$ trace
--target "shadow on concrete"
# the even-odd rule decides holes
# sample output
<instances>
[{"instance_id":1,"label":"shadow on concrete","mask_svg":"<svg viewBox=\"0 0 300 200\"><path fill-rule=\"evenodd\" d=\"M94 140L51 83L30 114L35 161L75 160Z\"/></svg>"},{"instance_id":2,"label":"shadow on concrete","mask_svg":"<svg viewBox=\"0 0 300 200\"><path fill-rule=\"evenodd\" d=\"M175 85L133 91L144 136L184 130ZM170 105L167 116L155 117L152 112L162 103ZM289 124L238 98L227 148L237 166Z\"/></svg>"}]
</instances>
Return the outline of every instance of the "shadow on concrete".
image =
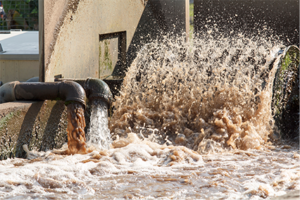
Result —
<instances>
[{"instance_id":1,"label":"shadow on concrete","mask_svg":"<svg viewBox=\"0 0 300 200\"><path fill-rule=\"evenodd\" d=\"M143 46L151 41L159 39L162 35L167 32L167 28L165 20L161 10L162 10L162 6L161 6L159 1L155 1L153 4L153 0L149 0L145 8L137 27L127 52L127 67L129 67L142 47Z\"/></svg>"},{"instance_id":2,"label":"shadow on concrete","mask_svg":"<svg viewBox=\"0 0 300 200\"><path fill-rule=\"evenodd\" d=\"M216 38L221 34L225 36L242 33L246 35L257 37L262 37L268 39L272 37L277 37L286 45L299 45L299 0L249 0L245 1L237 0L194 0L194 22L195 32L201 34L207 34L207 31L213 27L217 28L218 30L215 36Z\"/></svg>"},{"instance_id":3,"label":"shadow on concrete","mask_svg":"<svg viewBox=\"0 0 300 200\"><path fill-rule=\"evenodd\" d=\"M16 148L16 152L15 157L23 158L26 156L26 152L24 151L22 146L25 144L30 144L33 137L33 131L36 119L42 107L44 102L42 100L41 102L33 103L30 107L26 113L20 130L17 141Z\"/></svg>"},{"instance_id":4,"label":"shadow on concrete","mask_svg":"<svg viewBox=\"0 0 300 200\"><path fill-rule=\"evenodd\" d=\"M115 72L122 71L124 75L129 66L130 66L140 50L144 45L152 41L156 40L160 38L168 32L168 29L166 21L162 12L162 6L160 1L154 0L149 0L146 6L140 19L137 27L131 42L126 53L126 62L125 66L123 65L121 70L116 65L114 69L113 76L118 74Z\"/></svg>"},{"instance_id":5,"label":"shadow on concrete","mask_svg":"<svg viewBox=\"0 0 300 200\"><path fill-rule=\"evenodd\" d=\"M130 44L126 52L126 61L122 66L118 62L115 66L113 71L112 76L120 76L124 77L128 69L131 65L139 52L144 45L153 41L161 39L165 35L170 31L163 13L162 8L161 2L157 0L149 0L146 5L135 32ZM123 79L116 79L103 79L109 86L111 90L114 97L119 95L120 88L123 81Z\"/></svg>"},{"instance_id":6,"label":"shadow on concrete","mask_svg":"<svg viewBox=\"0 0 300 200\"><path fill-rule=\"evenodd\" d=\"M57 137L62 141L58 141L59 144L64 144L67 140L66 134L64 134L66 131L65 127L62 127L60 122L61 122L63 118L62 118L65 108L64 102L60 101L57 101L53 107L51 111L50 115L48 119L47 124L44 130L39 151L46 151L50 149L56 148L58 145L56 141ZM57 136L61 136L62 137L59 137Z\"/></svg>"}]
</instances>

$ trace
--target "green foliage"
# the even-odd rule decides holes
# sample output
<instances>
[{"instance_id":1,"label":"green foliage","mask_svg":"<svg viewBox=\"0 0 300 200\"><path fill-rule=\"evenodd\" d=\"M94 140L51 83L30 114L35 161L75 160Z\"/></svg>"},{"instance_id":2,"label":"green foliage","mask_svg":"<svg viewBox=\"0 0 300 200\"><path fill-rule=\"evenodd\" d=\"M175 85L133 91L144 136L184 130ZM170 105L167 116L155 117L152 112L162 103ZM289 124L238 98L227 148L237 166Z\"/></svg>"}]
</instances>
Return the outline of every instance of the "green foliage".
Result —
<instances>
[{"instance_id":1,"label":"green foliage","mask_svg":"<svg viewBox=\"0 0 300 200\"><path fill-rule=\"evenodd\" d=\"M189 7L190 11L189 16L193 18L194 14L194 4L190 4Z\"/></svg>"},{"instance_id":2,"label":"green foliage","mask_svg":"<svg viewBox=\"0 0 300 200\"><path fill-rule=\"evenodd\" d=\"M9 10L13 10L18 13L18 18L17 16L14 20L25 27L23 29L35 30L34 25L39 23L38 22L38 0L2 0L3 8L8 16ZM0 26L2 26L2 29L6 29L7 24L4 20L0 20ZM24 21L24 19L28 26L29 27L24 26Z\"/></svg>"}]
</instances>

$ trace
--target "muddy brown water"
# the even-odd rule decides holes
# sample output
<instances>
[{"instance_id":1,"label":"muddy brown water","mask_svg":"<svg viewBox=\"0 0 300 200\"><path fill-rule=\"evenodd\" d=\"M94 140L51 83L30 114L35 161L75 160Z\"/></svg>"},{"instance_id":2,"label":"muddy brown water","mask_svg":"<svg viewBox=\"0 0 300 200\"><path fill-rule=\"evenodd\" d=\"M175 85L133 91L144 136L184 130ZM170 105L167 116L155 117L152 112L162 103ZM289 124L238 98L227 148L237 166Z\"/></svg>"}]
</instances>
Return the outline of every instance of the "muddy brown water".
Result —
<instances>
[{"instance_id":1,"label":"muddy brown water","mask_svg":"<svg viewBox=\"0 0 300 200\"><path fill-rule=\"evenodd\" d=\"M171 148L160 146L159 151L155 143L141 141L136 137L134 142L125 147L101 152L96 151L85 155L62 156L48 152L32 160L20 159L8 159L0 163L1 174L0 193L2 199L76 199L80 198L89 199L264 199L269 197L283 195L287 192L299 189L300 170L299 151L291 146L270 146L265 150L236 150L224 153L217 153L199 156L185 153L184 147L175 147ZM185 156L186 160L177 162L171 164L173 154ZM194 156L198 156L199 160L192 159Z\"/></svg>"},{"instance_id":2,"label":"muddy brown water","mask_svg":"<svg viewBox=\"0 0 300 200\"><path fill-rule=\"evenodd\" d=\"M276 69L270 67L278 51L283 46L275 38L265 39L258 37L251 38L240 35L232 39L220 35L218 39L211 37L209 32L204 36L199 36L190 43L185 43L183 38L174 39L167 37L162 41L155 41L144 46L127 73L119 96L114 103L114 115L102 126L107 126L113 139L108 150L87 141L86 145L92 152L86 154L64 155L57 154L68 149L67 143L62 149L45 152L27 151L27 159L16 158L0 161L0 198L7 199L153 199L266 199L300 189L300 162L299 147L275 142L269 138L275 138L274 122L271 110L272 83ZM96 129L89 129L97 133ZM84 123L79 121L83 127Z\"/></svg>"},{"instance_id":3,"label":"muddy brown water","mask_svg":"<svg viewBox=\"0 0 300 200\"><path fill-rule=\"evenodd\" d=\"M78 153L82 154L86 154L87 153L86 144L86 139L84 129L86 125L84 115L84 110L83 106L77 103L72 103L67 106L68 118L67 134L68 136L68 150L64 153L68 155Z\"/></svg>"}]
</instances>

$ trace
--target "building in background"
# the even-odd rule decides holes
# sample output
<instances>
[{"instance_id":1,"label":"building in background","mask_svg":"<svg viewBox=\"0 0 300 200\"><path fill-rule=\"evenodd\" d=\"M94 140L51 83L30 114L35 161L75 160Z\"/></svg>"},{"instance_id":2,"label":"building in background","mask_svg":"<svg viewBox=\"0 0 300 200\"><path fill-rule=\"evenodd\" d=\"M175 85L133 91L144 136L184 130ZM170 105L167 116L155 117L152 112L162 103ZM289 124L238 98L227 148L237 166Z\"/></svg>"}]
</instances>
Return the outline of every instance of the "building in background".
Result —
<instances>
[{"instance_id":1,"label":"building in background","mask_svg":"<svg viewBox=\"0 0 300 200\"><path fill-rule=\"evenodd\" d=\"M30 78L39 76L39 47L38 4L38 0L0 0L1 7L0 8L0 81L4 83L17 80L20 81L25 81Z\"/></svg>"}]
</instances>

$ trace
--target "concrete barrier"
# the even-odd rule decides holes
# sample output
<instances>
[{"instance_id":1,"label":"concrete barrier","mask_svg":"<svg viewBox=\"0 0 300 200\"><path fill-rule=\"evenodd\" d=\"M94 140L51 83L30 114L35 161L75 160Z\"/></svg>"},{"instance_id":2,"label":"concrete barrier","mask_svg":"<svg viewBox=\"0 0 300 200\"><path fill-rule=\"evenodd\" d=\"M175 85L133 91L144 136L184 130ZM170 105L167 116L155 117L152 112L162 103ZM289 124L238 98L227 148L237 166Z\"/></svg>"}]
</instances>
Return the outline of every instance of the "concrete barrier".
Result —
<instances>
[{"instance_id":1,"label":"concrete barrier","mask_svg":"<svg viewBox=\"0 0 300 200\"><path fill-rule=\"evenodd\" d=\"M66 126L67 128L67 114L63 101L41 101L39 102L17 102L1 104L0 109L0 160L13 157L25 157L25 152L22 147L22 145L27 144L30 149L39 150L44 150L62 147L61 146L67 141Z\"/></svg>"},{"instance_id":2,"label":"concrete barrier","mask_svg":"<svg viewBox=\"0 0 300 200\"><path fill-rule=\"evenodd\" d=\"M189 4L189 0L121 0L83 0L49 0L45 1L40 1L40 13L44 13L40 21L43 28L44 32L40 32L40 40L42 45L40 51L41 54L40 77L42 81L53 81L54 76L60 76L66 78L84 78L91 77L104 79L110 75L117 76L124 76L124 70L130 65L141 46L151 40L160 38L167 33L175 34L179 34L183 32L188 32L189 28L188 8Z\"/></svg>"}]
</instances>

